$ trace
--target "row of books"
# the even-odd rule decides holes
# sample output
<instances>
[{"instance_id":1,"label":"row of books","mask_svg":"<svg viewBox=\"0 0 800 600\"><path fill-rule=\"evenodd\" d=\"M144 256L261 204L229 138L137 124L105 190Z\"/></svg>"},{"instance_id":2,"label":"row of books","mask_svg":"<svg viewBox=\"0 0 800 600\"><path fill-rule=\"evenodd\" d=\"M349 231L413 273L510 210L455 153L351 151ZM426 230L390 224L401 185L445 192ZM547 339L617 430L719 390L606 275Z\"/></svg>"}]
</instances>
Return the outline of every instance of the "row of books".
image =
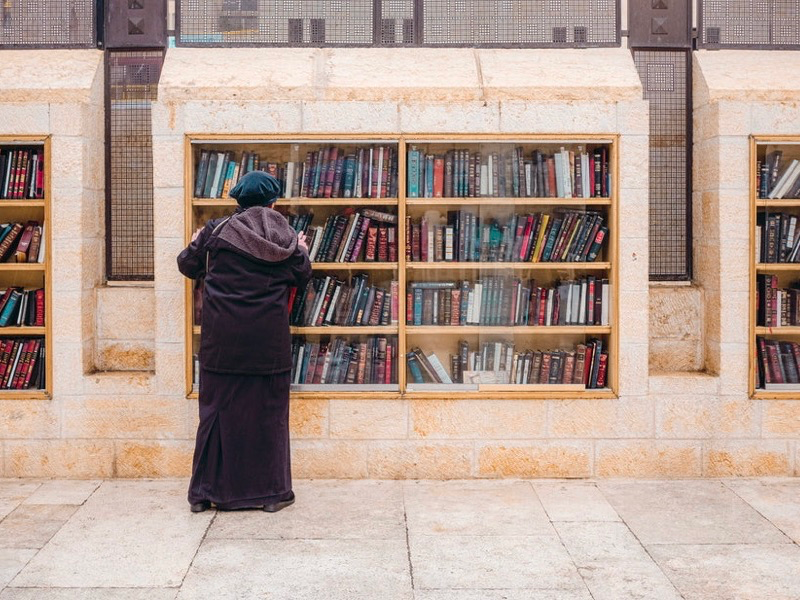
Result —
<instances>
[{"instance_id":1,"label":"row of books","mask_svg":"<svg viewBox=\"0 0 800 600\"><path fill-rule=\"evenodd\" d=\"M26 290L19 287L8 287L0 298L0 327L15 326L34 326L41 327L45 325L45 292L43 288Z\"/></svg>"},{"instance_id":2,"label":"row of books","mask_svg":"<svg viewBox=\"0 0 800 600\"><path fill-rule=\"evenodd\" d=\"M516 147L509 151L480 153L466 149L454 149L442 154L428 153L412 145L407 152L407 193L409 198L468 197L544 197L577 198L608 197L610 192L610 179L608 149L604 146L586 150L582 146L568 150L563 147L551 155L535 149L527 158L523 147Z\"/></svg>"},{"instance_id":3,"label":"row of books","mask_svg":"<svg viewBox=\"0 0 800 600\"><path fill-rule=\"evenodd\" d=\"M757 216L756 235L756 261L764 263L793 263L800 262L800 230L797 216L789 213L775 213L759 212Z\"/></svg>"},{"instance_id":4,"label":"row of books","mask_svg":"<svg viewBox=\"0 0 800 600\"><path fill-rule=\"evenodd\" d=\"M351 278L349 282L330 276L314 278L307 285L304 293L291 304L290 311L290 323L296 326L373 326L398 324L398 281L392 281L388 288L369 285L368 275L360 274Z\"/></svg>"},{"instance_id":5,"label":"row of books","mask_svg":"<svg viewBox=\"0 0 800 600\"><path fill-rule=\"evenodd\" d=\"M40 147L26 148L18 147L0 149L0 199L39 199L44 197L44 149Z\"/></svg>"},{"instance_id":6,"label":"row of books","mask_svg":"<svg viewBox=\"0 0 800 600\"><path fill-rule=\"evenodd\" d=\"M800 345L796 342L767 339L757 335L756 342L757 358L756 387L769 389L769 384L800 384Z\"/></svg>"},{"instance_id":7,"label":"row of books","mask_svg":"<svg viewBox=\"0 0 800 600\"><path fill-rule=\"evenodd\" d=\"M21 223L8 223L0 224L0 262L16 262L39 263L44 262L45 249L44 225L40 225L37 221L29 221L25 224Z\"/></svg>"},{"instance_id":8,"label":"row of books","mask_svg":"<svg viewBox=\"0 0 800 600\"><path fill-rule=\"evenodd\" d=\"M463 326L468 325L497 326L531 326L608 325L611 289L608 280L587 276L577 280L558 282L552 287L537 286L533 279L526 282L518 278L494 277L485 277L474 282L412 282L407 293L406 312L407 323L411 325Z\"/></svg>"},{"instance_id":9,"label":"row of books","mask_svg":"<svg viewBox=\"0 0 800 600\"><path fill-rule=\"evenodd\" d=\"M303 162L272 162L261 158L258 153L242 152L240 158L232 151L225 152L202 150L196 172L194 191L195 197L208 198L225 198L243 175L252 171L261 170L269 173L281 181L283 197L336 198L397 198L397 150L392 146L364 145L350 151L334 146L308 152Z\"/></svg>"},{"instance_id":10,"label":"row of books","mask_svg":"<svg viewBox=\"0 0 800 600\"><path fill-rule=\"evenodd\" d=\"M413 383L456 384L561 384L581 385L590 389L605 388L608 375L608 352L600 339L594 339L581 344L570 350L517 350L512 341L483 342L477 350L471 350L467 341L459 341L458 354L450 354L450 369L449 374L436 353L425 353L419 348L412 348L406 357L410 379Z\"/></svg>"},{"instance_id":11,"label":"row of books","mask_svg":"<svg viewBox=\"0 0 800 600\"><path fill-rule=\"evenodd\" d=\"M43 389L45 385L45 347L43 338L0 338L0 389Z\"/></svg>"},{"instance_id":12,"label":"row of books","mask_svg":"<svg viewBox=\"0 0 800 600\"><path fill-rule=\"evenodd\" d=\"M406 217L406 260L416 262L437 262L441 261L474 262L593 262L600 253L609 232L602 214L596 212L558 211L554 213L514 214L505 223L494 219L483 219L471 211L448 211L446 224L434 214L416 220Z\"/></svg>"},{"instance_id":13,"label":"row of books","mask_svg":"<svg viewBox=\"0 0 800 600\"><path fill-rule=\"evenodd\" d=\"M800 281L793 282L790 288L779 288L777 275L771 274L758 274L756 284L757 325L767 327L800 326Z\"/></svg>"},{"instance_id":14,"label":"row of books","mask_svg":"<svg viewBox=\"0 0 800 600\"><path fill-rule=\"evenodd\" d=\"M300 384L397 384L397 338L373 336L358 340L350 340L339 337L326 341L306 341L301 338L294 338L292 345L292 383Z\"/></svg>"},{"instance_id":15,"label":"row of books","mask_svg":"<svg viewBox=\"0 0 800 600\"><path fill-rule=\"evenodd\" d=\"M310 227L311 220L307 214L301 217L290 218L290 223L299 231L306 231L309 250L309 257L312 262L397 262L397 215L369 209L358 210L348 209L340 213L329 216L324 225L319 227Z\"/></svg>"},{"instance_id":16,"label":"row of books","mask_svg":"<svg viewBox=\"0 0 800 600\"><path fill-rule=\"evenodd\" d=\"M781 150L776 150L766 155L763 161L757 161L757 188L760 198L771 199L800 198L800 159L785 160Z\"/></svg>"}]
</instances>

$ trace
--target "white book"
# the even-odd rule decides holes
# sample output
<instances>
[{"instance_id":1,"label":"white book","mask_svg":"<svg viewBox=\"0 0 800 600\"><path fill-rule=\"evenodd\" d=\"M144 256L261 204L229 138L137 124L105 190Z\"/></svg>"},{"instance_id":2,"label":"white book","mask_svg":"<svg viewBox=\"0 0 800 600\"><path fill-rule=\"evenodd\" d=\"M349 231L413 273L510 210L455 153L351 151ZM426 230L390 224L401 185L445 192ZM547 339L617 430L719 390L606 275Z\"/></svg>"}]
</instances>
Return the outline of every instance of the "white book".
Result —
<instances>
[{"instance_id":1,"label":"white book","mask_svg":"<svg viewBox=\"0 0 800 600\"><path fill-rule=\"evenodd\" d=\"M292 195L292 191L295 173L295 162L288 162L286 170L286 177L284 195L285 198L290 198ZM236 174L234 170L234 181L236 181Z\"/></svg>"},{"instance_id":2,"label":"white book","mask_svg":"<svg viewBox=\"0 0 800 600\"><path fill-rule=\"evenodd\" d=\"M328 310L324 318L324 321L331 322L332 319L335 313L336 304L340 295L343 286L339 285L335 289L329 305Z\"/></svg>"},{"instance_id":3,"label":"white book","mask_svg":"<svg viewBox=\"0 0 800 600\"><path fill-rule=\"evenodd\" d=\"M784 291L779 289L776 294L777 306L777 311L775 327L783 327L783 321L782 317L783 313L783 307L785 299Z\"/></svg>"},{"instance_id":4,"label":"white book","mask_svg":"<svg viewBox=\"0 0 800 600\"><path fill-rule=\"evenodd\" d=\"M433 324L438 324L438 319L439 297L439 290L434 288L433 292L432 313L432 318Z\"/></svg>"},{"instance_id":5,"label":"white book","mask_svg":"<svg viewBox=\"0 0 800 600\"><path fill-rule=\"evenodd\" d=\"M562 162L563 166L564 190L565 197L569 198L573 196L572 173L569 151L562 148L563 157Z\"/></svg>"},{"instance_id":6,"label":"white book","mask_svg":"<svg viewBox=\"0 0 800 600\"><path fill-rule=\"evenodd\" d=\"M783 247L787 250L791 250L793 248L794 244L796 229L797 219L795 216L791 216L787 230L787 234L786 239L784 242L785 246Z\"/></svg>"},{"instance_id":7,"label":"white book","mask_svg":"<svg viewBox=\"0 0 800 600\"><path fill-rule=\"evenodd\" d=\"M13 363L6 387L8 389L10 388L15 374L23 347L24 344L20 342L18 349L13 360Z\"/></svg>"},{"instance_id":8,"label":"white book","mask_svg":"<svg viewBox=\"0 0 800 600\"><path fill-rule=\"evenodd\" d=\"M509 347L506 351L506 358L505 371L510 374L512 370L513 360L514 356L513 347ZM508 382L512 381L510 378Z\"/></svg>"},{"instance_id":9,"label":"white book","mask_svg":"<svg viewBox=\"0 0 800 600\"><path fill-rule=\"evenodd\" d=\"M331 280L330 276L326 276L325 280L315 300L315 304L311 319L309 325L314 327L318 318L324 298Z\"/></svg>"},{"instance_id":10,"label":"white book","mask_svg":"<svg viewBox=\"0 0 800 600\"><path fill-rule=\"evenodd\" d=\"M556 152L554 155L555 177L556 187L556 195L561 198L565 197L564 194L563 173L564 169L563 162L563 156L562 152Z\"/></svg>"},{"instance_id":11,"label":"white book","mask_svg":"<svg viewBox=\"0 0 800 600\"><path fill-rule=\"evenodd\" d=\"M218 158L215 173L210 190L209 195L213 198L217 197L218 186L220 182L220 178L222 174L223 168L225 165L225 153L218 153Z\"/></svg>"},{"instance_id":12,"label":"white book","mask_svg":"<svg viewBox=\"0 0 800 600\"><path fill-rule=\"evenodd\" d=\"M489 183L490 185L488 166L486 165L480 165L480 195L485 196L490 195L489 190Z\"/></svg>"},{"instance_id":13,"label":"white book","mask_svg":"<svg viewBox=\"0 0 800 600\"><path fill-rule=\"evenodd\" d=\"M532 167L531 163L527 162L524 163L525 181L525 195L529 197L532 196Z\"/></svg>"},{"instance_id":14,"label":"white book","mask_svg":"<svg viewBox=\"0 0 800 600\"><path fill-rule=\"evenodd\" d=\"M346 262L347 258L347 250L349 247L353 236L355 231L360 228L360 213L355 213L354 217L351 223L349 228L344 242L342 245L343 249L339 257L338 262Z\"/></svg>"},{"instance_id":15,"label":"white book","mask_svg":"<svg viewBox=\"0 0 800 600\"><path fill-rule=\"evenodd\" d=\"M34 154L32 158L32 165L29 167L32 174L28 192L28 194L31 198L35 197L36 184L38 169L39 154Z\"/></svg>"},{"instance_id":16,"label":"white book","mask_svg":"<svg viewBox=\"0 0 800 600\"><path fill-rule=\"evenodd\" d=\"M580 296L578 316L578 323L583 326L586 322L586 301L587 285L584 280L580 285Z\"/></svg>"},{"instance_id":17,"label":"white book","mask_svg":"<svg viewBox=\"0 0 800 600\"><path fill-rule=\"evenodd\" d=\"M452 384L453 382L450 376L445 369L437 355L434 353L430 353L432 354L426 355L429 362L433 368L438 378L440 379L441 383Z\"/></svg>"},{"instance_id":18,"label":"white book","mask_svg":"<svg viewBox=\"0 0 800 600\"><path fill-rule=\"evenodd\" d=\"M491 153L488 156L487 175L486 179L487 183L487 195L494 196L495 192L493 186L493 157ZM484 179L482 176L482 183Z\"/></svg>"},{"instance_id":19,"label":"white book","mask_svg":"<svg viewBox=\"0 0 800 600\"><path fill-rule=\"evenodd\" d=\"M10 175L11 165L12 161L9 156L7 161L6 168L6 172L4 178L4 184L2 190L2 196L5 197L8 195L8 190L10 182Z\"/></svg>"},{"instance_id":20,"label":"white book","mask_svg":"<svg viewBox=\"0 0 800 600\"><path fill-rule=\"evenodd\" d=\"M591 182L589 168L590 170L590 164L589 157L588 153L581 153L582 169L582 189L584 198L591 198L591 193L590 186Z\"/></svg>"},{"instance_id":21,"label":"white book","mask_svg":"<svg viewBox=\"0 0 800 600\"><path fill-rule=\"evenodd\" d=\"M581 285L577 282L571 283L572 297L571 311L572 315L572 324L578 324L580 317L580 293Z\"/></svg>"},{"instance_id":22,"label":"white book","mask_svg":"<svg viewBox=\"0 0 800 600\"><path fill-rule=\"evenodd\" d=\"M468 325L473 323L473 317L474 295L474 291L470 289L467 293L467 307L465 320Z\"/></svg>"},{"instance_id":23,"label":"white book","mask_svg":"<svg viewBox=\"0 0 800 600\"><path fill-rule=\"evenodd\" d=\"M761 245L762 227L757 225L755 233L755 259L756 263L761 263ZM795 248L797 245L795 243Z\"/></svg>"},{"instance_id":24,"label":"white book","mask_svg":"<svg viewBox=\"0 0 800 600\"><path fill-rule=\"evenodd\" d=\"M297 362L295 367L294 384L298 384L299 382L305 351L305 345L301 345L298 352Z\"/></svg>"},{"instance_id":25,"label":"white book","mask_svg":"<svg viewBox=\"0 0 800 600\"><path fill-rule=\"evenodd\" d=\"M363 196L362 184L363 172L363 150L361 150L357 153L356 168L355 183L353 197L358 198L362 198Z\"/></svg>"},{"instance_id":26,"label":"white book","mask_svg":"<svg viewBox=\"0 0 800 600\"><path fill-rule=\"evenodd\" d=\"M428 247L427 256L427 262L435 262L434 249L434 225L429 225L427 233L427 249Z\"/></svg>"},{"instance_id":27,"label":"white book","mask_svg":"<svg viewBox=\"0 0 800 600\"><path fill-rule=\"evenodd\" d=\"M16 307L17 312L15 321L17 326L21 326L22 324L23 316L26 310L28 301L28 294L24 290L21 292L21 296L17 308Z\"/></svg>"},{"instance_id":28,"label":"white book","mask_svg":"<svg viewBox=\"0 0 800 600\"><path fill-rule=\"evenodd\" d=\"M545 326L552 326L552 320L553 298L554 291L551 287L547 294L546 305Z\"/></svg>"},{"instance_id":29,"label":"white book","mask_svg":"<svg viewBox=\"0 0 800 600\"><path fill-rule=\"evenodd\" d=\"M606 326L610 325L609 314L610 316L610 285L607 281L602 284L602 296L601 325Z\"/></svg>"},{"instance_id":30,"label":"white book","mask_svg":"<svg viewBox=\"0 0 800 600\"><path fill-rule=\"evenodd\" d=\"M377 184L376 197L381 198L382 187L383 177L383 146L378 147L378 155L377 178Z\"/></svg>"},{"instance_id":31,"label":"white book","mask_svg":"<svg viewBox=\"0 0 800 600\"><path fill-rule=\"evenodd\" d=\"M38 263L43 263L45 260L46 253L45 251L46 245L45 224L41 224L41 238L39 252L37 260Z\"/></svg>"},{"instance_id":32,"label":"white book","mask_svg":"<svg viewBox=\"0 0 800 600\"><path fill-rule=\"evenodd\" d=\"M513 324L515 325L519 325L521 320L521 306L522 290L522 286L517 281L516 288L516 301L515 303L516 307Z\"/></svg>"},{"instance_id":33,"label":"white book","mask_svg":"<svg viewBox=\"0 0 800 600\"><path fill-rule=\"evenodd\" d=\"M788 189L789 185L794 182L794 173L800 163L798 160L794 159L784 171L777 181L771 192L769 193L768 198L773 199L782 197Z\"/></svg>"},{"instance_id":34,"label":"white book","mask_svg":"<svg viewBox=\"0 0 800 600\"><path fill-rule=\"evenodd\" d=\"M473 324L480 324L480 318L482 303L483 287L483 283L475 283L475 297L473 313Z\"/></svg>"},{"instance_id":35,"label":"white book","mask_svg":"<svg viewBox=\"0 0 800 600\"><path fill-rule=\"evenodd\" d=\"M565 325L573 325L573 312L572 308L573 300L573 286L571 283L567 283L567 299L565 313Z\"/></svg>"},{"instance_id":36,"label":"white book","mask_svg":"<svg viewBox=\"0 0 800 600\"><path fill-rule=\"evenodd\" d=\"M371 191L373 187L373 170L374 152L374 148L370 146L369 151L368 174L367 172L368 180L368 188L366 191L366 197L371 197Z\"/></svg>"}]
</instances>

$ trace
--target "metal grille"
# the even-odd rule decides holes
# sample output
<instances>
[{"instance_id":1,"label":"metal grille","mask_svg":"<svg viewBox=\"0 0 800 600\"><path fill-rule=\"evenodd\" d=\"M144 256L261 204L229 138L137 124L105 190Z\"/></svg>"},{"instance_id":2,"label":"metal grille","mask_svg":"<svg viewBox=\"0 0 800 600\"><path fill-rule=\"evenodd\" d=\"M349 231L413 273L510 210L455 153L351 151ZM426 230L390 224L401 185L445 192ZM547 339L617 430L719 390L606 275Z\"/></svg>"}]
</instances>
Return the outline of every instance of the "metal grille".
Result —
<instances>
[{"instance_id":1,"label":"metal grille","mask_svg":"<svg viewBox=\"0 0 800 600\"><path fill-rule=\"evenodd\" d=\"M493 47L614 46L620 45L619 0L206 0L177 0L177 44L186 46L267 45L295 46L300 45L359 46L380 45L485 46Z\"/></svg>"},{"instance_id":2,"label":"metal grille","mask_svg":"<svg viewBox=\"0 0 800 600\"><path fill-rule=\"evenodd\" d=\"M691 278L692 259L691 250L691 133L688 108L690 104L690 53L686 51L662 51L638 50L633 52L635 61L644 90L644 97L650 103L649 224L650 280L687 280Z\"/></svg>"},{"instance_id":3,"label":"metal grille","mask_svg":"<svg viewBox=\"0 0 800 600\"><path fill-rule=\"evenodd\" d=\"M94 47L96 43L95 30L95 0L0 0L0 47L5 48L15 47L22 48L65 47Z\"/></svg>"},{"instance_id":4,"label":"metal grille","mask_svg":"<svg viewBox=\"0 0 800 600\"><path fill-rule=\"evenodd\" d=\"M800 0L700 0L698 6L698 45L707 48L734 48L779 49L800 48Z\"/></svg>"},{"instance_id":5,"label":"metal grille","mask_svg":"<svg viewBox=\"0 0 800 600\"><path fill-rule=\"evenodd\" d=\"M152 280L154 271L153 226L153 185L151 101L157 99L157 86L163 61L163 51L107 51L106 56L107 97L106 108L107 127L106 164L106 256L107 276L108 280Z\"/></svg>"}]
</instances>

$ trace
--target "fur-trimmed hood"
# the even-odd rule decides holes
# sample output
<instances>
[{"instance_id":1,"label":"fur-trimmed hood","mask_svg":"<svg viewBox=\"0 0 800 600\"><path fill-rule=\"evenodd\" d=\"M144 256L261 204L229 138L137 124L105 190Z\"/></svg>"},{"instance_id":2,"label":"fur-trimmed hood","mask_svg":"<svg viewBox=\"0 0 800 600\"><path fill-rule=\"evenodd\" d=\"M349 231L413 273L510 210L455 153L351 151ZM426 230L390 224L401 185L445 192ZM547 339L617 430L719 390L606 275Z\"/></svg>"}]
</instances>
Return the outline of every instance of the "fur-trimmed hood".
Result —
<instances>
[{"instance_id":1,"label":"fur-trimmed hood","mask_svg":"<svg viewBox=\"0 0 800 600\"><path fill-rule=\"evenodd\" d=\"M294 253L298 242L297 234L284 217L273 209L261 206L256 206L245 209L238 209L230 219L222 225L217 237L228 244L232 250L260 261L273 263L285 261Z\"/></svg>"}]
</instances>

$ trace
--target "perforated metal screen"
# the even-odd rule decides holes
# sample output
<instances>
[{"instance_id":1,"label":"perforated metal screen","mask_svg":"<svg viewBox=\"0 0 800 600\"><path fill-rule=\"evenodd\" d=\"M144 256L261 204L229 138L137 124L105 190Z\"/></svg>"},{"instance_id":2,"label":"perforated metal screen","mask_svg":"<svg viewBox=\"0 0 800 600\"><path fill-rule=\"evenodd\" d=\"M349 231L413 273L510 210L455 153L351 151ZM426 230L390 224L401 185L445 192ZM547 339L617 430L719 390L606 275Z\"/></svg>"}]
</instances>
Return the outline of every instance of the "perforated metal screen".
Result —
<instances>
[{"instance_id":1,"label":"perforated metal screen","mask_svg":"<svg viewBox=\"0 0 800 600\"><path fill-rule=\"evenodd\" d=\"M0 0L0 47L8 48L17 47L21 48L66 47L92 47L96 46L95 27L95 0Z\"/></svg>"},{"instance_id":2,"label":"perforated metal screen","mask_svg":"<svg viewBox=\"0 0 800 600\"><path fill-rule=\"evenodd\" d=\"M800 0L698 0L698 46L709 48L738 48L777 49L800 48Z\"/></svg>"},{"instance_id":3,"label":"perforated metal screen","mask_svg":"<svg viewBox=\"0 0 800 600\"><path fill-rule=\"evenodd\" d=\"M111 280L148 280L153 278L153 177L151 111L151 101L157 99L157 86L163 61L163 51L109 51L105 54L108 86L106 109L107 122L106 249L107 278Z\"/></svg>"},{"instance_id":4,"label":"perforated metal screen","mask_svg":"<svg viewBox=\"0 0 800 600\"><path fill-rule=\"evenodd\" d=\"M632 53L643 85L645 99L650 101L649 210L649 236L650 280L687 280L691 278L692 259L691 250L691 138L688 107L690 100L690 51L657 50L659 51L637 50Z\"/></svg>"},{"instance_id":5,"label":"perforated metal screen","mask_svg":"<svg viewBox=\"0 0 800 600\"><path fill-rule=\"evenodd\" d=\"M558 46L619 46L619 0L207 0L177 0L177 44L182 45L318 45L341 46L394 45L473 46L525 46L529 47Z\"/></svg>"}]
</instances>

